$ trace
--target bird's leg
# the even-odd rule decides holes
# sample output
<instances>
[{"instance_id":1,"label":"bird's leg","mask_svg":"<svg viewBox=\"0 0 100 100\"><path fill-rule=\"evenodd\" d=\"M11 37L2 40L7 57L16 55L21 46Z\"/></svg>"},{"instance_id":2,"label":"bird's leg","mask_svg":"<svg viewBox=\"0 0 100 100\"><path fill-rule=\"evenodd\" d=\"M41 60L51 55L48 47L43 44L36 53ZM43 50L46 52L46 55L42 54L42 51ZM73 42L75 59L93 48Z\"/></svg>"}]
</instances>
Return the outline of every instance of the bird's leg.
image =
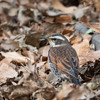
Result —
<instances>
[{"instance_id":1,"label":"bird's leg","mask_svg":"<svg viewBox=\"0 0 100 100\"><path fill-rule=\"evenodd\" d=\"M69 77L68 79L67 75L63 74L61 74L61 80L64 81L69 81L70 83Z\"/></svg>"},{"instance_id":2,"label":"bird's leg","mask_svg":"<svg viewBox=\"0 0 100 100\"><path fill-rule=\"evenodd\" d=\"M62 81L62 77L61 79L60 75L56 75L55 77L55 74L53 80L52 78L52 83L51 84L55 85L59 85Z\"/></svg>"}]
</instances>

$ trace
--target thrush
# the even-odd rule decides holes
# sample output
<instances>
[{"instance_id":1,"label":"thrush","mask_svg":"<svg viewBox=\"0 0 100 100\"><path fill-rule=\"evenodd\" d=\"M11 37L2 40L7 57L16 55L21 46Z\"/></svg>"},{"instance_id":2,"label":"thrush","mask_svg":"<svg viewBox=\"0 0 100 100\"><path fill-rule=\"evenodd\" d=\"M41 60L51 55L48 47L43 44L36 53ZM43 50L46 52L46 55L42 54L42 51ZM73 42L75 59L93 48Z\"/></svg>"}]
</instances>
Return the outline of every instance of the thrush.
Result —
<instances>
[{"instance_id":1,"label":"thrush","mask_svg":"<svg viewBox=\"0 0 100 100\"><path fill-rule=\"evenodd\" d=\"M68 41L66 37L65 36L61 34L55 33L55 34L50 35L52 36L44 36L44 38L48 40L50 45L50 48L48 52L48 60L49 66L51 70L51 71L54 75L54 76L68 79L71 82L77 85L81 85L80 84L78 77L78 73L79 61L77 54L75 50Z\"/></svg>"}]
</instances>

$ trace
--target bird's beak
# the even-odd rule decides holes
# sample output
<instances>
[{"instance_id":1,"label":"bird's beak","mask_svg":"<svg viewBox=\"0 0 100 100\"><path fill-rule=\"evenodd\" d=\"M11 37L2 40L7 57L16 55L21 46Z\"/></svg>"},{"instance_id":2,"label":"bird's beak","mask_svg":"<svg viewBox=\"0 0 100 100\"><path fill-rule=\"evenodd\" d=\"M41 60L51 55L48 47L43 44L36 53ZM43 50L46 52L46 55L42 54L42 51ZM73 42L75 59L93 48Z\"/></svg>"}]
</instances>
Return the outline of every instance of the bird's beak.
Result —
<instances>
[{"instance_id":1,"label":"bird's beak","mask_svg":"<svg viewBox=\"0 0 100 100\"><path fill-rule=\"evenodd\" d=\"M49 38L49 36L44 36L38 40L42 41L47 39L48 41L52 39Z\"/></svg>"},{"instance_id":2,"label":"bird's beak","mask_svg":"<svg viewBox=\"0 0 100 100\"><path fill-rule=\"evenodd\" d=\"M44 39L48 39L50 37L48 36L43 36L42 38Z\"/></svg>"},{"instance_id":3,"label":"bird's beak","mask_svg":"<svg viewBox=\"0 0 100 100\"><path fill-rule=\"evenodd\" d=\"M50 40L49 36L44 36L41 38L45 39Z\"/></svg>"}]
</instances>

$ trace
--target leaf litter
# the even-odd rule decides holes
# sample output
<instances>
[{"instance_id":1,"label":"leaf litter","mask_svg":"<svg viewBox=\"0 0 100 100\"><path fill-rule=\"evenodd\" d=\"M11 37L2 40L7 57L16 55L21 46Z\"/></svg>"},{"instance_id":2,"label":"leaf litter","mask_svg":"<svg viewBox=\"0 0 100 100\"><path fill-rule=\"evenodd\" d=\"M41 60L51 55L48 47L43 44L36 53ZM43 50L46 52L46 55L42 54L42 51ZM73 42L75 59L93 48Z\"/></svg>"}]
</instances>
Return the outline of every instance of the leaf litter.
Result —
<instances>
[{"instance_id":1,"label":"leaf litter","mask_svg":"<svg viewBox=\"0 0 100 100\"><path fill-rule=\"evenodd\" d=\"M100 100L100 50L96 50L95 47L99 46L91 42L94 35L100 34L100 0L81 0L75 4L75 0L66 1L62 0L37 0L33 1L29 0L16 0L18 1L12 0L7 0L3 1L1 0L0 3L0 100L36 100L68 100ZM46 35L50 35L53 33L60 33L64 35L69 41L75 49L78 55L79 59L79 79L81 83L81 86L75 86L74 84L64 81L56 84L52 84L53 79L54 77L50 71L47 59L48 57L48 51L50 47L47 41L40 39ZM96 43L100 43L98 39ZM75 29L77 25L77 30Z\"/></svg>"}]
</instances>

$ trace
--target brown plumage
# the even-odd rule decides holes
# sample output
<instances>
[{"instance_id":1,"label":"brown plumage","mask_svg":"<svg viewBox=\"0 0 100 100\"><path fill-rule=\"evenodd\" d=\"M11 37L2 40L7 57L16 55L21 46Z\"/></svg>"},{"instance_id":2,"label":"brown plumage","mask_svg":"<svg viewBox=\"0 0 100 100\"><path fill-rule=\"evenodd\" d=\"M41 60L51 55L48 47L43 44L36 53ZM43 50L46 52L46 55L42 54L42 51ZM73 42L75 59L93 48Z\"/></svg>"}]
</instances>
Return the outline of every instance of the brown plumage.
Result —
<instances>
[{"instance_id":1,"label":"brown plumage","mask_svg":"<svg viewBox=\"0 0 100 100\"><path fill-rule=\"evenodd\" d=\"M78 79L78 70L79 62L77 54L73 47L72 47L68 41L63 35L59 34L54 34L50 36L49 35L48 39L51 47L48 53L48 59L49 65L51 70L55 76L60 77L64 76L65 77L73 83L77 85L81 84L80 83Z\"/></svg>"}]
</instances>

